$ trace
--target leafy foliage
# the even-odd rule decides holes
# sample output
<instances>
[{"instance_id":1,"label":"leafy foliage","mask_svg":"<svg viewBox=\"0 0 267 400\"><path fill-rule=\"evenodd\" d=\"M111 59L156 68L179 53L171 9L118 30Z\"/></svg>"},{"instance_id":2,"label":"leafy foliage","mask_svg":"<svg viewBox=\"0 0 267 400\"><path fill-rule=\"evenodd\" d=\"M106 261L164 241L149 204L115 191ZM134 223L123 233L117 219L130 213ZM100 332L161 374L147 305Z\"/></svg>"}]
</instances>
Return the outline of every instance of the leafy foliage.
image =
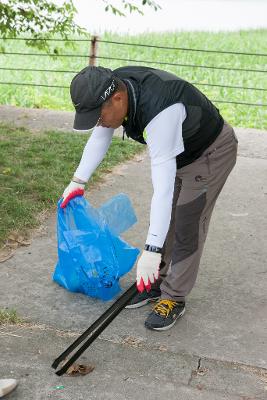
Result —
<instances>
[{"instance_id":1,"label":"leafy foliage","mask_svg":"<svg viewBox=\"0 0 267 400\"><path fill-rule=\"evenodd\" d=\"M50 39L58 37L67 40L70 35L88 35L88 32L77 24L74 20L77 11L72 0L64 0L61 6L50 0L19 0L4 0L0 2L0 33L2 38L13 38L22 35L29 35L30 39L25 43L29 46L50 52L52 51L55 54L59 53L59 47L55 47L51 48ZM139 8L147 5L156 10L161 7L152 0L140 0L140 5L136 6L133 1L121 0L124 11L144 13ZM105 10L113 12L116 15L125 16L125 13L115 6L109 0L102 0L105 4ZM73 46L73 44L66 41L63 46ZM3 53L5 50L4 46L0 47Z\"/></svg>"},{"instance_id":2,"label":"leafy foliage","mask_svg":"<svg viewBox=\"0 0 267 400\"><path fill-rule=\"evenodd\" d=\"M135 12L137 12L142 15L145 13L139 8L141 7L134 4L133 1L122 0L122 4L125 11L129 11L130 13ZM105 10L106 11L112 11L114 15L125 16L127 15L120 9L119 9L113 5L110 1L106 0L101 0L105 3L106 3ZM161 8L159 4L152 0L142 0L141 2L141 6L143 6L147 5L151 7L156 11L157 9Z\"/></svg>"},{"instance_id":3,"label":"leafy foliage","mask_svg":"<svg viewBox=\"0 0 267 400\"><path fill-rule=\"evenodd\" d=\"M80 27L74 22L74 18L77 11L73 4L72 0L65 0L62 5L56 5L53 1L45 0L16 0L6 0L0 2L0 33L3 38L12 37L16 37L20 35L28 34L31 38L27 41L27 45L48 51L50 50L49 39L59 36L60 38L67 39L69 35L78 34L78 35L87 33L84 29ZM55 54L58 49L53 49Z\"/></svg>"}]
</instances>

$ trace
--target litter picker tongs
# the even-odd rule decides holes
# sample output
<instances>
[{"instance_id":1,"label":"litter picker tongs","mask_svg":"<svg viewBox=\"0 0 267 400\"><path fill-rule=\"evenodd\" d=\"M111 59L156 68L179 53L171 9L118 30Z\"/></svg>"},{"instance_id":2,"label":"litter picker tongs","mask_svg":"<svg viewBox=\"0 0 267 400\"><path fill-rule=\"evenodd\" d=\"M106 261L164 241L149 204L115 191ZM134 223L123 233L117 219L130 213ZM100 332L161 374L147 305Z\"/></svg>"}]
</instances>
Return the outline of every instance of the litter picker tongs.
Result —
<instances>
[{"instance_id":1,"label":"litter picker tongs","mask_svg":"<svg viewBox=\"0 0 267 400\"><path fill-rule=\"evenodd\" d=\"M111 307L106 310L95 322L74 341L59 357L55 359L52 365L52 368L57 369L60 363L65 360L67 356L73 352L88 336L88 338L74 354L63 365L59 370L55 372L58 376L63 375L69 368L81 355L100 334L112 321L124 308L127 304L137 293L136 282L133 285L129 287L127 291L120 296Z\"/></svg>"}]
</instances>

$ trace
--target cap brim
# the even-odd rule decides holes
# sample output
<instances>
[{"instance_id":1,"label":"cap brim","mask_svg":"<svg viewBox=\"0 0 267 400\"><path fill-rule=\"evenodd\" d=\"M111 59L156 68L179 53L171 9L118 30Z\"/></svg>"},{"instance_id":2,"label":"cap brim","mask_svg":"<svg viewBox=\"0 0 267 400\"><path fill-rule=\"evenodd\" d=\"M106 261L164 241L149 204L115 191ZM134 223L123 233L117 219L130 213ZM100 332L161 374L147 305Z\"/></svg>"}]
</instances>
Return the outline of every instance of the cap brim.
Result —
<instances>
[{"instance_id":1,"label":"cap brim","mask_svg":"<svg viewBox=\"0 0 267 400\"><path fill-rule=\"evenodd\" d=\"M96 126L97 122L100 117L101 109L101 107L99 107L95 109L87 112L76 112L74 122L73 129L78 130L88 130Z\"/></svg>"}]
</instances>

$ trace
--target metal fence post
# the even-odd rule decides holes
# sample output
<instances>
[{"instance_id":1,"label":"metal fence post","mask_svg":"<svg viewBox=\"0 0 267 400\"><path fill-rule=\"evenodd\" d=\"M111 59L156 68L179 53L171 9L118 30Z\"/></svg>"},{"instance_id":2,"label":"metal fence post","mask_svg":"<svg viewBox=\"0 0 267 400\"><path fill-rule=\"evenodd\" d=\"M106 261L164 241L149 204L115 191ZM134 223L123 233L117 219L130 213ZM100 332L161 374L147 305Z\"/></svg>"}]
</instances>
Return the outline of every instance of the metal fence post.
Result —
<instances>
[{"instance_id":1,"label":"metal fence post","mask_svg":"<svg viewBox=\"0 0 267 400\"><path fill-rule=\"evenodd\" d=\"M96 36L92 36L90 43L90 47L89 64L91 66L95 66L96 62L97 53L98 43L98 37Z\"/></svg>"}]
</instances>

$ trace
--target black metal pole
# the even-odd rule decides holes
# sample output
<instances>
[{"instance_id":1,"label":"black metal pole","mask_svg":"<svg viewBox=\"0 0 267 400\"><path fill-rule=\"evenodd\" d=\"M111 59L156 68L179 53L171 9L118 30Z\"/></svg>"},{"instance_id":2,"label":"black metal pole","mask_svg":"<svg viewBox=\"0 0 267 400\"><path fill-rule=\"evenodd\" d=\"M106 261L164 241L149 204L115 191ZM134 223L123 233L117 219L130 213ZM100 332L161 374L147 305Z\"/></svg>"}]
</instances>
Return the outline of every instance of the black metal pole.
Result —
<instances>
[{"instance_id":1,"label":"black metal pole","mask_svg":"<svg viewBox=\"0 0 267 400\"><path fill-rule=\"evenodd\" d=\"M60 370L56 371L56 375L60 376L65 373L68 369L80 356L89 346L100 334L112 321L124 308L131 299L135 296L137 292L136 283L134 283L125 293L120 296L118 300L99 317L94 323L73 342L57 359L55 359L52 365L52 368L56 369L61 361L63 361L78 345L84 341L86 337L90 336L85 342L73 355L62 367Z\"/></svg>"}]
</instances>

